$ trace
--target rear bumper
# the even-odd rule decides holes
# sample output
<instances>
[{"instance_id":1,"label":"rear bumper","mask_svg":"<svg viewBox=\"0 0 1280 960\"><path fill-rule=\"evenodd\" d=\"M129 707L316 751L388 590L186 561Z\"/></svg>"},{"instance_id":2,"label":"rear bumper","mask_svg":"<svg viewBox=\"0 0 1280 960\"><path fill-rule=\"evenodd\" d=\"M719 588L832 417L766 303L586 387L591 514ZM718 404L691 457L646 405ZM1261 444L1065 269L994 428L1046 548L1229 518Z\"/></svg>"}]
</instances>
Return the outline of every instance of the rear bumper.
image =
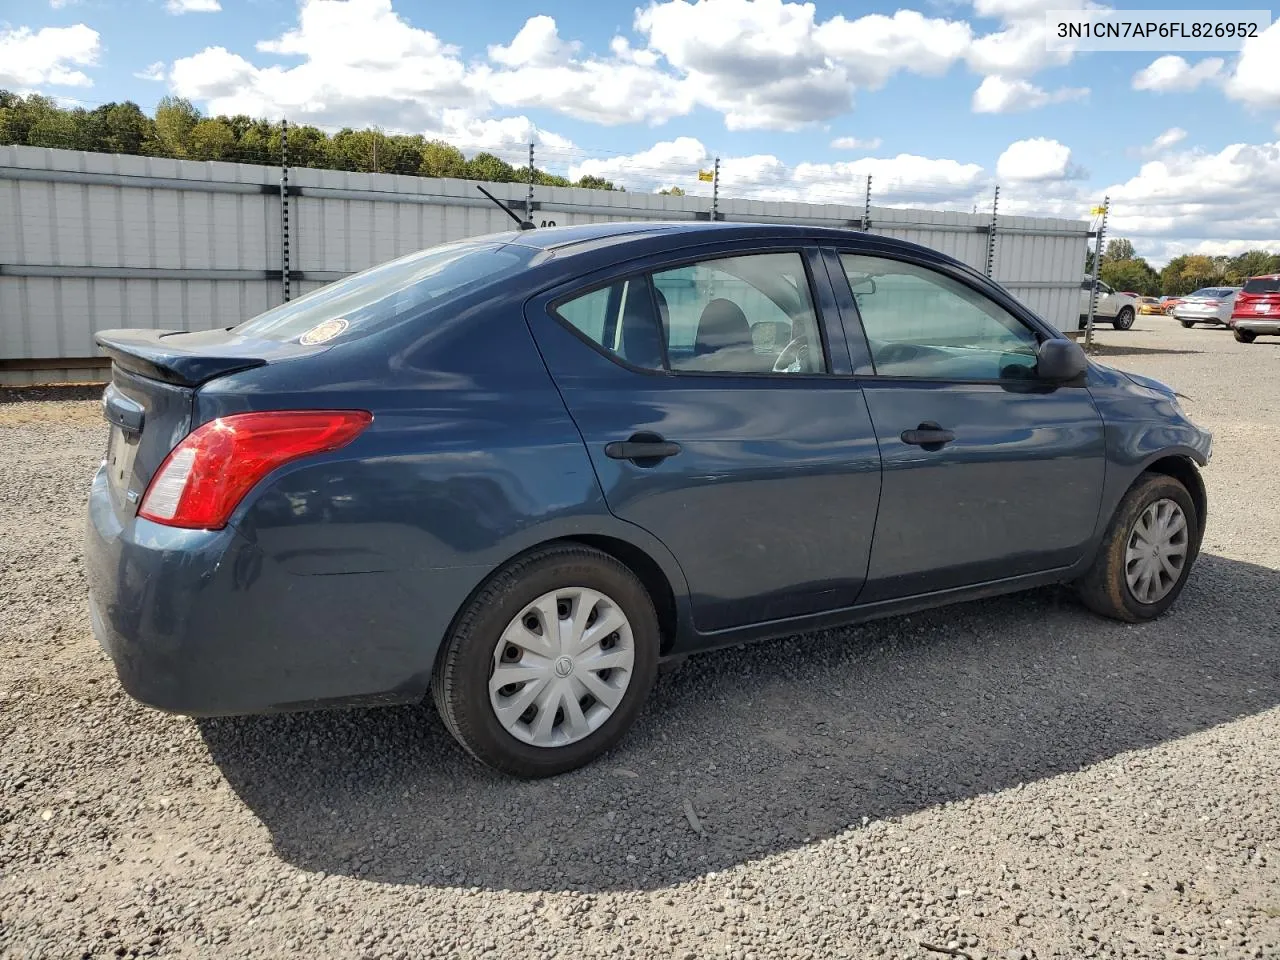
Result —
<instances>
[{"instance_id":1,"label":"rear bumper","mask_svg":"<svg viewBox=\"0 0 1280 960\"><path fill-rule=\"evenodd\" d=\"M219 531L182 530L117 515L103 470L99 471L91 487L85 545L91 623L99 643L111 658L124 689L138 701L166 711L194 716L245 714L335 706L417 701L425 695L438 646L456 609L479 575L473 568L417 571L417 590L408 589L403 576L387 570L338 576L305 575L289 571L232 527Z\"/></svg>"},{"instance_id":2,"label":"rear bumper","mask_svg":"<svg viewBox=\"0 0 1280 960\"><path fill-rule=\"evenodd\" d=\"M1254 317L1233 317L1230 322L1230 326L1234 329L1249 331L1259 334L1280 334L1280 317L1269 319Z\"/></svg>"}]
</instances>

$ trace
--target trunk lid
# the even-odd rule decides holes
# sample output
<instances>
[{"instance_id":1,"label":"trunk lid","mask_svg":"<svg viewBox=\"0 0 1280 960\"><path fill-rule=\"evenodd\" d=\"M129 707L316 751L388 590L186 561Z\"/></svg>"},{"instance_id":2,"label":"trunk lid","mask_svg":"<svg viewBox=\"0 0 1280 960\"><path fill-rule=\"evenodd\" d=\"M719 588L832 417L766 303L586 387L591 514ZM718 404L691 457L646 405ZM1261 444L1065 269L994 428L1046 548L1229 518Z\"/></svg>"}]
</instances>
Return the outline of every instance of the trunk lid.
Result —
<instances>
[{"instance_id":1,"label":"trunk lid","mask_svg":"<svg viewBox=\"0 0 1280 960\"><path fill-rule=\"evenodd\" d=\"M1234 305L1232 314L1234 318L1243 318L1280 319L1280 278L1255 278L1246 282Z\"/></svg>"},{"instance_id":2,"label":"trunk lid","mask_svg":"<svg viewBox=\"0 0 1280 960\"><path fill-rule=\"evenodd\" d=\"M219 377L279 361L326 351L327 347L306 347L293 343L242 337L226 329L190 333L144 329L120 329L100 332L95 338L112 361L111 381L103 395L103 413L110 426L105 462L113 503L121 518L135 515L151 478L172 449L192 430L195 395L201 385Z\"/></svg>"}]
</instances>

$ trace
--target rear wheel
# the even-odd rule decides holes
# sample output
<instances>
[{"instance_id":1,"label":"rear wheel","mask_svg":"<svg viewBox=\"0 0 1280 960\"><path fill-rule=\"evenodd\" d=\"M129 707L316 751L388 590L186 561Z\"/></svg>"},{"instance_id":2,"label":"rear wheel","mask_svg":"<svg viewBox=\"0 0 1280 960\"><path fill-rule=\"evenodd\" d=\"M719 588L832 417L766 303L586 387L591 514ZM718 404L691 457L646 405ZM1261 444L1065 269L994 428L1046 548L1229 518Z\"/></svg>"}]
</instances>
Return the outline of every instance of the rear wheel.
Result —
<instances>
[{"instance_id":1,"label":"rear wheel","mask_svg":"<svg viewBox=\"0 0 1280 960\"><path fill-rule=\"evenodd\" d=\"M1252 343L1256 338L1256 332L1249 330L1238 329L1233 329L1235 340L1242 343Z\"/></svg>"},{"instance_id":2,"label":"rear wheel","mask_svg":"<svg viewBox=\"0 0 1280 960\"><path fill-rule=\"evenodd\" d=\"M558 774L584 765L612 747L630 727L656 679L660 632L653 604L642 584L629 569L608 554L577 545L556 545L520 557L490 579L462 612L443 649L433 677L433 698L446 727L468 752L491 767L519 777L534 778Z\"/></svg>"},{"instance_id":3,"label":"rear wheel","mask_svg":"<svg viewBox=\"0 0 1280 960\"><path fill-rule=\"evenodd\" d=\"M1190 328L1194 326L1195 322L1196 321L1181 319L1179 321L1184 328Z\"/></svg>"},{"instance_id":4,"label":"rear wheel","mask_svg":"<svg viewBox=\"0 0 1280 960\"><path fill-rule=\"evenodd\" d=\"M1083 604L1101 615L1130 622L1148 621L1163 614L1179 595L1196 558L1200 543L1199 517L1193 500L1181 482L1164 474L1145 473L1123 497L1102 540L1092 567L1075 585Z\"/></svg>"},{"instance_id":5,"label":"rear wheel","mask_svg":"<svg viewBox=\"0 0 1280 960\"><path fill-rule=\"evenodd\" d=\"M1135 316L1134 310L1129 307L1124 307L1119 312L1112 324L1116 330L1127 330L1131 328L1134 322Z\"/></svg>"}]
</instances>

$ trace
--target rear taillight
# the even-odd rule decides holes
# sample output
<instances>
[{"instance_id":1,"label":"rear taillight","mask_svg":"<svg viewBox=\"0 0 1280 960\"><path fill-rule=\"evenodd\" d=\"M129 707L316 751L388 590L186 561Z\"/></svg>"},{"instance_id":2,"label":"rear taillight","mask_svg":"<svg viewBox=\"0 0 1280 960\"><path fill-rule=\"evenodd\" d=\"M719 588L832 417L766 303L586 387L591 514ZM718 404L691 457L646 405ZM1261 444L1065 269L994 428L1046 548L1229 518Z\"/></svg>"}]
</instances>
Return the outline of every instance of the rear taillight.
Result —
<instances>
[{"instance_id":1,"label":"rear taillight","mask_svg":"<svg viewBox=\"0 0 1280 960\"><path fill-rule=\"evenodd\" d=\"M370 412L354 410L299 410L245 413L223 417L201 425L172 450L154 476L140 505L139 516L165 525L190 528L217 529L224 526L235 507L258 481L281 465L300 458L340 448L356 437L372 419Z\"/></svg>"}]
</instances>

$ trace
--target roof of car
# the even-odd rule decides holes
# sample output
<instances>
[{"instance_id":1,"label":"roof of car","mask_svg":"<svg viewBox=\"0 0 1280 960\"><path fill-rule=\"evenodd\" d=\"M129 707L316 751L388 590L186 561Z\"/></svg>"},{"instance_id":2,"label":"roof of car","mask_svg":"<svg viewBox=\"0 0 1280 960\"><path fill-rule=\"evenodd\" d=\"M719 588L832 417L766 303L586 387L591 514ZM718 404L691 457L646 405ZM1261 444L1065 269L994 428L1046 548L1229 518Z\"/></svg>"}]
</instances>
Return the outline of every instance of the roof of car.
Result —
<instances>
[{"instance_id":1,"label":"roof of car","mask_svg":"<svg viewBox=\"0 0 1280 960\"><path fill-rule=\"evenodd\" d=\"M682 238L739 239L778 237L847 237L855 231L849 229L789 224L714 222L709 221L677 221L673 222L617 222L541 228L497 234L485 239L506 241L549 251L565 251L582 243L597 247L602 240L618 242L665 235Z\"/></svg>"}]
</instances>

